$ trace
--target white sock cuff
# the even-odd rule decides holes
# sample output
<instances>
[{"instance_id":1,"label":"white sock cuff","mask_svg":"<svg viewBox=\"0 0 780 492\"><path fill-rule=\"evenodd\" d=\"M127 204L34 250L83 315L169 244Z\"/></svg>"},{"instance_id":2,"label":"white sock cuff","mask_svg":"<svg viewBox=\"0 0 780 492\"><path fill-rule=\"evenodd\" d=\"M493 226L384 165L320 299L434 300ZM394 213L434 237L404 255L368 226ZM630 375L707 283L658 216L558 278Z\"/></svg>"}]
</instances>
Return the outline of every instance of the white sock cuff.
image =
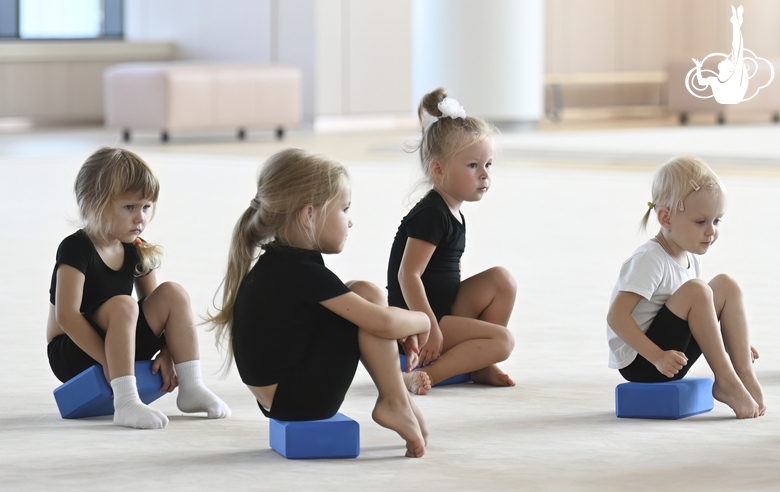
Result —
<instances>
[{"instance_id":1,"label":"white sock cuff","mask_svg":"<svg viewBox=\"0 0 780 492\"><path fill-rule=\"evenodd\" d=\"M119 377L112 379L110 384L114 393L115 398L119 398L134 395L138 396L136 378L134 375L128 375L126 376Z\"/></svg>"},{"instance_id":2,"label":"white sock cuff","mask_svg":"<svg viewBox=\"0 0 780 492\"><path fill-rule=\"evenodd\" d=\"M201 369L200 360L193 360L175 364L175 368L179 381L180 385L187 386L193 383L197 383L201 381Z\"/></svg>"}]
</instances>

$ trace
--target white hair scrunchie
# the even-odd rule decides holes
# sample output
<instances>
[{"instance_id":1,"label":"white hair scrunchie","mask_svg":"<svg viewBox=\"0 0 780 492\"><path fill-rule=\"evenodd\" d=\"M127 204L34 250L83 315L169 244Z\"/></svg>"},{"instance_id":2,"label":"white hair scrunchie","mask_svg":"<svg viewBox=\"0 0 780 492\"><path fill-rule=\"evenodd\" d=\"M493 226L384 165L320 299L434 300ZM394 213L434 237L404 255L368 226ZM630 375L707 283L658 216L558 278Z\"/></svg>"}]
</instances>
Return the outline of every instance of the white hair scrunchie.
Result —
<instances>
[{"instance_id":1,"label":"white hair scrunchie","mask_svg":"<svg viewBox=\"0 0 780 492\"><path fill-rule=\"evenodd\" d=\"M426 131L437 121L441 118L448 117L455 119L456 118L466 118L467 115L462 105L456 100L452 98L446 97L436 105L443 115L441 117L437 117L430 114L427 111L423 110L422 120L424 131Z\"/></svg>"}]
</instances>

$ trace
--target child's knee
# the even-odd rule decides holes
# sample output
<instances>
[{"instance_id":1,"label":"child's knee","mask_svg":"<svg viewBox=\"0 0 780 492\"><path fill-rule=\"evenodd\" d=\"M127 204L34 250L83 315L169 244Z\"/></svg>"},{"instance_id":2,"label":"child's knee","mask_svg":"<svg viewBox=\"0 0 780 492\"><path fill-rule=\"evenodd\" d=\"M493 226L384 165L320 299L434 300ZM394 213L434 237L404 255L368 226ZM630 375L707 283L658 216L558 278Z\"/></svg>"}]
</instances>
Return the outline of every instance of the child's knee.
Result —
<instances>
[{"instance_id":1,"label":"child's knee","mask_svg":"<svg viewBox=\"0 0 780 492\"><path fill-rule=\"evenodd\" d=\"M358 281L351 281L347 283L347 285L351 291L363 298L375 304L382 305L386 305L386 296L384 291L376 285L370 282L360 280Z\"/></svg>"},{"instance_id":2,"label":"child's knee","mask_svg":"<svg viewBox=\"0 0 780 492\"><path fill-rule=\"evenodd\" d=\"M117 324L131 326L135 329L135 321L137 320L139 311L137 302L132 296L120 295L113 297L106 301L100 309L104 310L109 322L108 325Z\"/></svg>"},{"instance_id":3,"label":"child's knee","mask_svg":"<svg viewBox=\"0 0 780 492\"><path fill-rule=\"evenodd\" d=\"M185 289L180 285L174 282L164 282L157 287L154 292L159 296L164 297L167 303L172 304L189 304L189 296Z\"/></svg>"},{"instance_id":4,"label":"child's knee","mask_svg":"<svg viewBox=\"0 0 780 492\"><path fill-rule=\"evenodd\" d=\"M734 278L726 274L719 274L710 281L709 285L713 292L721 292L729 296L737 295L741 294L741 290L738 284Z\"/></svg>"},{"instance_id":5,"label":"child's knee","mask_svg":"<svg viewBox=\"0 0 780 492\"><path fill-rule=\"evenodd\" d=\"M517 284L511 273L505 267L494 267L489 270L499 291L507 294L513 296L517 293Z\"/></svg>"},{"instance_id":6,"label":"child's knee","mask_svg":"<svg viewBox=\"0 0 780 492\"><path fill-rule=\"evenodd\" d=\"M707 300L711 301L713 298L713 291L709 284L699 279L691 279L683 284L677 291L696 300Z\"/></svg>"}]
</instances>

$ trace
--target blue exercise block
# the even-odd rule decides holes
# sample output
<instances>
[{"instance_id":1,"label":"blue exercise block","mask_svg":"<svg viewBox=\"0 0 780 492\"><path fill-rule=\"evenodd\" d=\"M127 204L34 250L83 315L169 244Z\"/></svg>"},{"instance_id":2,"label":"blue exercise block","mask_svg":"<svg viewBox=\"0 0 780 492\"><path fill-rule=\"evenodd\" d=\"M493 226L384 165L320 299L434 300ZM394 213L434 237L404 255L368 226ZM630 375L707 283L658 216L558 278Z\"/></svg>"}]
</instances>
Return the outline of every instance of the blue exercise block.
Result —
<instances>
[{"instance_id":1,"label":"blue exercise block","mask_svg":"<svg viewBox=\"0 0 780 492\"><path fill-rule=\"evenodd\" d=\"M615 392L616 417L624 418L666 419L673 420L711 411L714 405L712 390L713 381L708 378L685 378L680 380L657 383L624 383L617 386Z\"/></svg>"},{"instance_id":2,"label":"blue exercise block","mask_svg":"<svg viewBox=\"0 0 780 492\"><path fill-rule=\"evenodd\" d=\"M453 376L438 383L434 385L434 387L457 384L467 383L471 382L470 373L465 373L467 374L462 374ZM400 367L402 372L406 370L407 360L406 356L402 354L399 355L400 361Z\"/></svg>"},{"instance_id":3,"label":"blue exercise block","mask_svg":"<svg viewBox=\"0 0 780 492\"><path fill-rule=\"evenodd\" d=\"M289 459L346 458L354 458L359 455L360 449L359 423L340 413L328 419L305 421L282 421L270 418L269 438L272 449Z\"/></svg>"},{"instance_id":4,"label":"blue exercise block","mask_svg":"<svg viewBox=\"0 0 780 492\"><path fill-rule=\"evenodd\" d=\"M63 384L54 390L54 396L62 418L72 419L97 416L112 415L114 411L112 389L105 379L102 366L94 365ZM135 373L139 395L144 404L149 404L165 394L159 391L163 384L161 373L151 374L152 361L137 361L135 365Z\"/></svg>"}]
</instances>

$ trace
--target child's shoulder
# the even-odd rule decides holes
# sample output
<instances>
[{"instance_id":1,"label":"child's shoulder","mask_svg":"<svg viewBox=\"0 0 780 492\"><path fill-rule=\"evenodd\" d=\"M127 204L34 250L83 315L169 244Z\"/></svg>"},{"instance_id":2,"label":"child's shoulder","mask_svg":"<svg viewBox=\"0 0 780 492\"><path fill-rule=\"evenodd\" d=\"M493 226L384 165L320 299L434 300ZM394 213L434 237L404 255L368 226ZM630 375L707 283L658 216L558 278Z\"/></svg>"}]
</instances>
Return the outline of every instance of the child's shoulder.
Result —
<instances>
[{"instance_id":1,"label":"child's shoulder","mask_svg":"<svg viewBox=\"0 0 780 492\"><path fill-rule=\"evenodd\" d=\"M92 247L92 242L87 234L83 229L79 229L79 230L64 238L59 245L59 249L68 248L80 248L80 249Z\"/></svg>"},{"instance_id":2,"label":"child's shoulder","mask_svg":"<svg viewBox=\"0 0 780 492\"><path fill-rule=\"evenodd\" d=\"M649 240L637 248L627 260L625 260L624 265L637 263L661 265L665 263L668 256L662 246L657 241Z\"/></svg>"},{"instance_id":3,"label":"child's shoulder","mask_svg":"<svg viewBox=\"0 0 780 492\"><path fill-rule=\"evenodd\" d=\"M446 203L439 193L432 189L422 198L418 201L405 217L407 220L422 213L427 214L447 216L445 215L449 213Z\"/></svg>"}]
</instances>

